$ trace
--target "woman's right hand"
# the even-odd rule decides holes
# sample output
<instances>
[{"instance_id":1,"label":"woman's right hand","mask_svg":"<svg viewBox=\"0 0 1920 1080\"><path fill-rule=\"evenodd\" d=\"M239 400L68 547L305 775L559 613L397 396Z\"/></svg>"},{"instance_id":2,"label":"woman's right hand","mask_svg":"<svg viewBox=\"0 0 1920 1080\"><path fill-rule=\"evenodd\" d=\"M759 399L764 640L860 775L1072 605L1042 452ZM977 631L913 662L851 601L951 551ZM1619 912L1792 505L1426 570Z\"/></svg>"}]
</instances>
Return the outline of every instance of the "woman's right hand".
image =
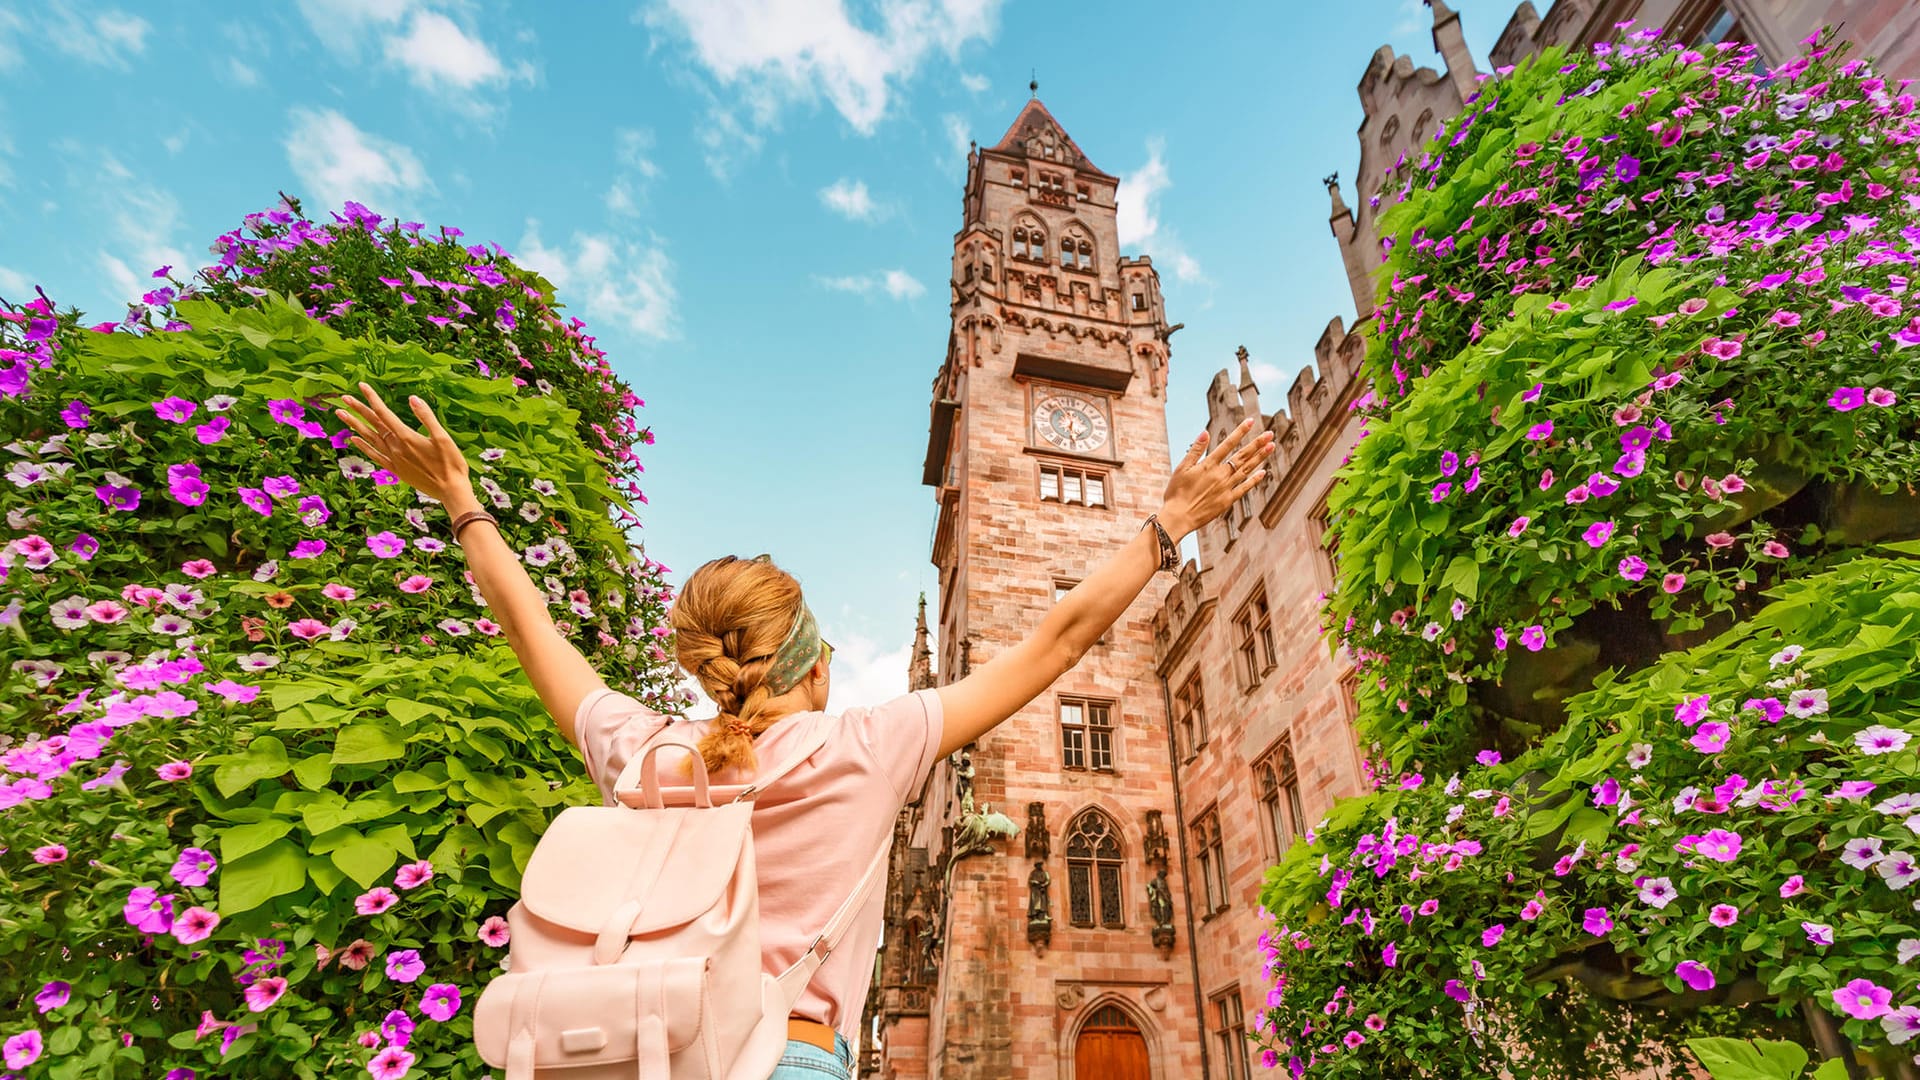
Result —
<instances>
[{"instance_id":1,"label":"woman's right hand","mask_svg":"<svg viewBox=\"0 0 1920 1080\"><path fill-rule=\"evenodd\" d=\"M1203 431L1173 472L1167 485L1158 519L1176 541L1225 512L1231 504L1266 478L1262 463L1275 452L1274 435L1268 430L1248 441L1255 422L1250 418L1229 433L1219 447L1208 453L1209 435Z\"/></svg>"}]
</instances>

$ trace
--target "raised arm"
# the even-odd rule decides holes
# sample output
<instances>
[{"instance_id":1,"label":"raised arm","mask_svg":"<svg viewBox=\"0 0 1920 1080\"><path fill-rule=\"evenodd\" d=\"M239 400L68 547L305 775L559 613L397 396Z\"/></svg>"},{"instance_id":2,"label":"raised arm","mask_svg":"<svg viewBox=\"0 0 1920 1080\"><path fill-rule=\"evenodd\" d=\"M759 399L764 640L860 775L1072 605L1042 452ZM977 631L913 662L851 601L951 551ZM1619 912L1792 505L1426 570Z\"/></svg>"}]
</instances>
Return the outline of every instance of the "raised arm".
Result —
<instances>
[{"instance_id":1,"label":"raised arm","mask_svg":"<svg viewBox=\"0 0 1920 1080\"><path fill-rule=\"evenodd\" d=\"M1056 603L1029 637L973 670L967 677L938 689L944 717L941 750L943 756L973 742L1025 706L1073 667L1128 607L1158 570L1160 558L1157 536L1145 527ZM1174 470L1157 517L1175 543L1218 515L1265 476L1261 464L1274 450L1270 431L1248 442L1252 419L1235 429L1211 455L1206 453L1208 437L1203 431Z\"/></svg>"},{"instance_id":2,"label":"raised arm","mask_svg":"<svg viewBox=\"0 0 1920 1080\"><path fill-rule=\"evenodd\" d=\"M496 527L483 520L464 527L459 538L475 583L550 715L568 741L578 744L574 726L579 706L586 696L606 684L572 643L560 634L548 612L545 594L535 585ZM359 384L365 401L346 394L335 414L355 432L351 444L402 481L441 503L451 517L483 509L474 492L466 457L423 400L412 396L408 404L427 430L424 436L404 423L367 383Z\"/></svg>"}]
</instances>

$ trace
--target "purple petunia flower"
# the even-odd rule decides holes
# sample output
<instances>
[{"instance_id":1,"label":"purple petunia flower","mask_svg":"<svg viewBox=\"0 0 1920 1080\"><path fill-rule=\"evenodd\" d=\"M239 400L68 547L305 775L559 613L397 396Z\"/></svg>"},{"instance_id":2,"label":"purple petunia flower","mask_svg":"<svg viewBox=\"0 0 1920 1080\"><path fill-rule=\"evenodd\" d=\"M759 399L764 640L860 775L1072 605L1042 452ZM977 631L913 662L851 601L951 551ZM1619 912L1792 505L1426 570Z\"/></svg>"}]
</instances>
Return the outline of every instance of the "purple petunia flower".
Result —
<instances>
[{"instance_id":1,"label":"purple petunia flower","mask_svg":"<svg viewBox=\"0 0 1920 1080\"><path fill-rule=\"evenodd\" d=\"M170 396L153 404L152 408L159 418L176 424L184 423L191 418L197 407L194 402L175 396Z\"/></svg>"},{"instance_id":2,"label":"purple petunia flower","mask_svg":"<svg viewBox=\"0 0 1920 1080\"><path fill-rule=\"evenodd\" d=\"M393 558L405 551L406 541L390 531L384 531L368 536L367 547L379 558Z\"/></svg>"},{"instance_id":3,"label":"purple petunia flower","mask_svg":"<svg viewBox=\"0 0 1920 1080\"><path fill-rule=\"evenodd\" d=\"M1718 753L1726 748L1731 732L1730 726L1720 722L1706 722L1699 725L1689 741L1690 745L1702 754Z\"/></svg>"},{"instance_id":4,"label":"purple petunia flower","mask_svg":"<svg viewBox=\"0 0 1920 1080\"><path fill-rule=\"evenodd\" d=\"M1554 429L1554 423L1549 420L1531 426L1524 437L1530 441L1542 441L1551 437Z\"/></svg>"},{"instance_id":5,"label":"purple petunia flower","mask_svg":"<svg viewBox=\"0 0 1920 1080\"><path fill-rule=\"evenodd\" d=\"M241 487L236 490L241 502L264 517L270 517L273 512L273 503L266 493L259 488Z\"/></svg>"},{"instance_id":6,"label":"purple petunia flower","mask_svg":"<svg viewBox=\"0 0 1920 1080\"><path fill-rule=\"evenodd\" d=\"M1547 640L1543 625L1535 624L1524 629L1519 638L1520 643L1529 651L1534 652L1542 651Z\"/></svg>"},{"instance_id":7,"label":"purple petunia flower","mask_svg":"<svg viewBox=\"0 0 1920 1080\"><path fill-rule=\"evenodd\" d=\"M36 994L34 1000L40 1013L45 1014L63 1007L69 1002L71 995L71 984L58 980L45 983Z\"/></svg>"},{"instance_id":8,"label":"purple petunia flower","mask_svg":"<svg viewBox=\"0 0 1920 1080\"><path fill-rule=\"evenodd\" d=\"M1506 928L1504 924L1494 924L1483 931L1481 938L1483 946L1490 948L1498 944L1505 934Z\"/></svg>"},{"instance_id":9,"label":"purple petunia flower","mask_svg":"<svg viewBox=\"0 0 1920 1080\"><path fill-rule=\"evenodd\" d=\"M110 511L132 511L137 509L140 503L141 493L138 488L128 485L124 486L107 484L96 486L95 494Z\"/></svg>"},{"instance_id":10,"label":"purple petunia flower","mask_svg":"<svg viewBox=\"0 0 1920 1080\"><path fill-rule=\"evenodd\" d=\"M289 557L295 559L305 559L317 556L327 550L327 545L324 540L310 539L297 542L289 553Z\"/></svg>"},{"instance_id":11,"label":"purple petunia flower","mask_svg":"<svg viewBox=\"0 0 1920 1080\"><path fill-rule=\"evenodd\" d=\"M1683 960L1675 967L1675 973L1687 986L1696 991L1712 990L1716 984L1715 976L1709 968L1693 960Z\"/></svg>"},{"instance_id":12,"label":"purple petunia flower","mask_svg":"<svg viewBox=\"0 0 1920 1080\"><path fill-rule=\"evenodd\" d=\"M418 950L404 949L389 953L386 966L386 972L389 978L395 981L412 984L424 972L426 964L421 960Z\"/></svg>"},{"instance_id":13,"label":"purple petunia flower","mask_svg":"<svg viewBox=\"0 0 1920 1080\"><path fill-rule=\"evenodd\" d=\"M1585 909L1582 927L1588 933L1595 936L1602 936L1610 932L1614 925L1607 909L1603 907Z\"/></svg>"},{"instance_id":14,"label":"purple petunia flower","mask_svg":"<svg viewBox=\"0 0 1920 1080\"><path fill-rule=\"evenodd\" d=\"M1611 538L1615 529L1614 523L1610 521L1603 521L1590 524L1583 534L1583 539L1593 548L1597 549L1604 546Z\"/></svg>"},{"instance_id":15,"label":"purple petunia flower","mask_svg":"<svg viewBox=\"0 0 1920 1080\"><path fill-rule=\"evenodd\" d=\"M1834 390L1827 401L1828 405L1836 411L1845 412L1859 408L1866 403L1865 389L1861 387L1841 387Z\"/></svg>"},{"instance_id":16,"label":"purple petunia flower","mask_svg":"<svg viewBox=\"0 0 1920 1080\"><path fill-rule=\"evenodd\" d=\"M1857 978L1832 992L1832 998L1838 1008L1856 1019L1867 1020L1875 1019L1890 1011L1891 991L1863 978Z\"/></svg>"}]
</instances>

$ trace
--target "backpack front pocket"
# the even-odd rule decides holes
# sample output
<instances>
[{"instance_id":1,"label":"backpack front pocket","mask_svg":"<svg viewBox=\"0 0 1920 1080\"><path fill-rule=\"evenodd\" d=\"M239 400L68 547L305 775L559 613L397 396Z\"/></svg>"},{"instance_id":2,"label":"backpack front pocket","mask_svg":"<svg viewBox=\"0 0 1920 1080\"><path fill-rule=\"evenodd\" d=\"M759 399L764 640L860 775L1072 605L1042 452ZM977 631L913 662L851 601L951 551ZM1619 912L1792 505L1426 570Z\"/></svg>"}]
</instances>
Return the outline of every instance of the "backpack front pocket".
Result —
<instances>
[{"instance_id":1,"label":"backpack front pocket","mask_svg":"<svg viewBox=\"0 0 1920 1080\"><path fill-rule=\"evenodd\" d=\"M720 1064L709 1034L708 960L702 956L502 975L487 985L475 1009L475 1039L482 1057L489 1065L506 1069L506 1080L584 1080L597 1076L696 1078L720 1076Z\"/></svg>"}]
</instances>

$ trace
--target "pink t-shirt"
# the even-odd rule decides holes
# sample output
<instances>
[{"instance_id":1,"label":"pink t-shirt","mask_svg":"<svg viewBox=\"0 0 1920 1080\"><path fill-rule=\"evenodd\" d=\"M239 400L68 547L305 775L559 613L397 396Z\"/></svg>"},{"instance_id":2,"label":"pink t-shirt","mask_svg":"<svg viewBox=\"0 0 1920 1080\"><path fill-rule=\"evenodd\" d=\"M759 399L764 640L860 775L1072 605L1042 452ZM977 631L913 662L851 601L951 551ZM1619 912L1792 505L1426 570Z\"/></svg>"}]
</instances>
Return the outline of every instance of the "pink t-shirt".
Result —
<instances>
[{"instance_id":1,"label":"pink t-shirt","mask_svg":"<svg viewBox=\"0 0 1920 1080\"><path fill-rule=\"evenodd\" d=\"M752 821L759 894L764 969L776 975L796 962L856 886L875 852L890 838L898 812L930 772L940 744L943 718L936 691L923 689L872 708L852 708L839 715L811 711L783 717L754 740L759 767L772 770L787 760L817 724L833 725L833 733L812 757L755 797ZM794 1015L832 1025L856 1047L861 1010L875 969L873 949L882 934L885 883L878 885L842 942L819 969L793 1009ZM672 721L623 693L603 689L589 694L580 705L575 726L586 768L610 806L612 788L633 753ZM668 749L659 755L663 777L684 756ZM715 783L746 783L745 775L729 770L713 777ZM688 736L695 741L706 732L706 722L687 723Z\"/></svg>"}]
</instances>

